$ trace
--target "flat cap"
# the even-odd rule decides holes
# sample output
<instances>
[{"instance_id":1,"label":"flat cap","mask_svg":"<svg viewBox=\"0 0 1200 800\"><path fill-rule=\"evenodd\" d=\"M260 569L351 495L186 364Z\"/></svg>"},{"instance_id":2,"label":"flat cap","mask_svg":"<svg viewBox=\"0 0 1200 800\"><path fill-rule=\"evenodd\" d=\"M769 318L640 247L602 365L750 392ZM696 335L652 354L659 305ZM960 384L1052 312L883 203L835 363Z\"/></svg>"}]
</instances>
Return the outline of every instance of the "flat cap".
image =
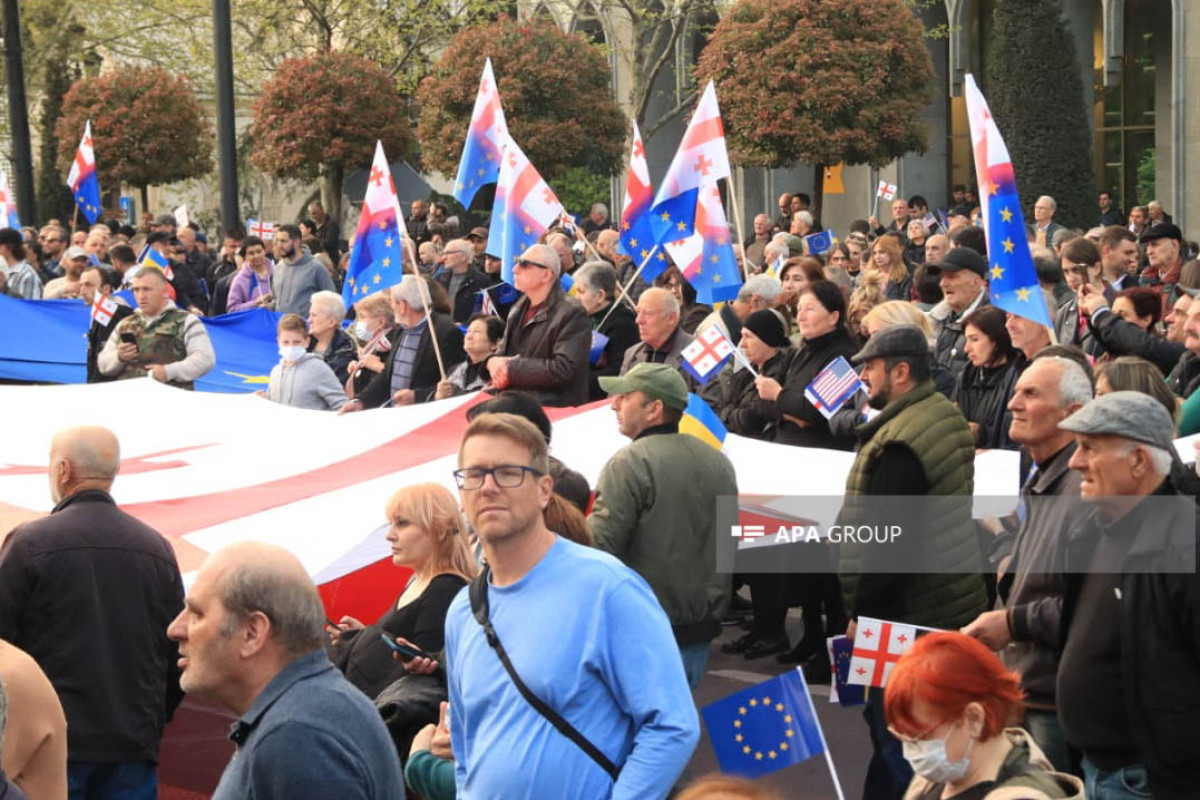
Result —
<instances>
[{"instance_id":1,"label":"flat cap","mask_svg":"<svg viewBox=\"0 0 1200 800\"><path fill-rule=\"evenodd\" d=\"M640 391L649 398L663 401L665 405L684 411L688 404L688 390L684 379L676 369L665 364L651 363L647 362L638 364L621 376L599 378L600 388L611 395Z\"/></svg>"},{"instance_id":2,"label":"flat cap","mask_svg":"<svg viewBox=\"0 0 1200 800\"><path fill-rule=\"evenodd\" d=\"M792 234L788 234L783 239L784 244L788 247L789 257L794 257L803 255L803 241L799 236Z\"/></svg>"},{"instance_id":3,"label":"flat cap","mask_svg":"<svg viewBox=\"0 0 1200 800\"><path fill-rule=\"evenodd\" d=\"M1145 443L1174 453L1173 441L1174 425L1169 413L1160 402L1147 394L1135 391L1116 391L1096 397L1059 424L1060 429L1075 433L1111 435Z\"/></svg>"},{"instance_id":4,"label":"flat cap","mask_svg":"<svg viewBox=\"0 0 1200 800\"><path fill-rule=\"evenodd\" d=\"M939 263L927 265L926 270L928 274L937 275L943 272L955 272L963 270L968 270L978 275L982 278L986 278L987 270L987 263L983 256L973 249L965 247L955 247L950 250Z\"/></svg>"},{"instance_id":5,"label":"flat cap","mask_svg":"<svg viewBox=\"0 0 1200 800\"><path fill-rule=\"evenodd\" d=\"M916 325L906 324L887 328L870 337L863 349L852 357L853 362L862 363L871 359L904 356L919 356L930 352L929 343L924 333Z\"/></svg>"},{"instance_id":6,"label":"flat cap","mask_svg":"<svg viewBox=\"0 0 1200 800\"><path fill-rule=\"evenodd\" d=\"M1183 236L1179 227L1172 223L1164 223L1166 222L1153 225L1145 230L1139 238L1139 242L1143 244L1157 239L1168 238L1178 241L1183 241Z\"/></svg>"}]
</instances>

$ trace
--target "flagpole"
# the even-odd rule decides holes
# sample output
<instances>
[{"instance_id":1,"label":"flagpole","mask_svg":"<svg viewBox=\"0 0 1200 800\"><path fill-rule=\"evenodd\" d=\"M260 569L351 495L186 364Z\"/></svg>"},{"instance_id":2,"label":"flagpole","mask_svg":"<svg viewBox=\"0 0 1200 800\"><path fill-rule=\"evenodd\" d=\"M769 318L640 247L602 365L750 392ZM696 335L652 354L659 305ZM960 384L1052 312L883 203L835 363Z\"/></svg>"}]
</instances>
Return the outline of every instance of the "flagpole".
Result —
<instances>
[{"instance_id":1,"label":"flagpole","mask_svg":"<svg viewBox=\"0 0 1200 800\"><path fill-rule=\"evenodd\" d=\"M830 751L811 696L811 692L805 679L801 668L797 666L796 670L799 674L805 690L804 694L821 741L823 752L838 799L838 800L846 800L836 768L833 762Z\"/></svg>"},{"instance_id":2,"label":"flagpole","mask_svg":"<svg viewBox=\"0 0 1200 800\"><path fill-rule=\"evenodd\" d=\"M423 277L419 272L413 277L418 281L419 289L423 302L427 327L433 346L441 380L446 381L447 377L442 358L440 347L431 314L431 299Z\"/></svg>"},{"instance_id":3,"label":"flagpole","mask_svg":"<svg viewBox=\"0 0 1200 800\"><path fill-rule=\"evenodd\" d=\"M75 205L72 221L71 230L71 234L77 229L78 225L79 207L77 202ZM70 240L70 236L68 236L68 245Z\"/></svg>"},{"instance_id":4,"label":"flagpole","mask_svg":"<svg viewBox=\"0 0 1200 800\"><path fill-rule=\"evenodd\" d=\"M738 346L733 346L733 352L735 357L756 379L760 377L759 373L754 368L745 355Z\"/></svg>"},{"instance_id":5,"label":"flagpole","mask_svg":"<svg viewBox=\"0 0 1200 800\"><path fill-rule=\"evenodd\" d=\"M656 244L647 252L647 254L633 275L625 285L619 288L621 294L628 296L628 290L637 279L658 249L660 245ZM599 324L597 328L603 325L611 315L617 306L615 302L612 307Z\"/></svg>"},{"instance_id":6,"label":"flagpole","mask_svg":"<svg viewBox=\"0 0 1200 800\"><path fill-rule=\"evenodd\" d=\"M732 172L729 178L729 186L739 238L739 242L743 247L743 281L749 281L749 260L745 253L744 244L746 240L743 227L741 203L738 193L735 188Z\"/></svg>"}]
</instances>

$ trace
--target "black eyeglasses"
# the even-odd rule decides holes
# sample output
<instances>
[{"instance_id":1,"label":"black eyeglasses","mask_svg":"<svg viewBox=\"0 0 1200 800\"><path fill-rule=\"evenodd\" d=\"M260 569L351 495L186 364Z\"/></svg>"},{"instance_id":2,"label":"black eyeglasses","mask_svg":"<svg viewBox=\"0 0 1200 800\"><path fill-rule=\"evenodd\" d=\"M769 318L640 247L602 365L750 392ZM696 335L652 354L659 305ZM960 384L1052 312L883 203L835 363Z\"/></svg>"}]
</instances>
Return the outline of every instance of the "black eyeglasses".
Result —
<instances>
[{"instance_id":1,"label":"black eyeglasses","mask_svg":"<svg viewBox=\"0 0 1200 800\"><path fill-rule=\"evenodd\" d=\"M530 473L539 478L546 473L528 466L514 465L501 465L491 468L468 468L455 470L453 474L460 489L475 490L482 488L487 476L491 475L498 488L515 488L523 484L525 473Z\"/></svg>"}]
</instances>

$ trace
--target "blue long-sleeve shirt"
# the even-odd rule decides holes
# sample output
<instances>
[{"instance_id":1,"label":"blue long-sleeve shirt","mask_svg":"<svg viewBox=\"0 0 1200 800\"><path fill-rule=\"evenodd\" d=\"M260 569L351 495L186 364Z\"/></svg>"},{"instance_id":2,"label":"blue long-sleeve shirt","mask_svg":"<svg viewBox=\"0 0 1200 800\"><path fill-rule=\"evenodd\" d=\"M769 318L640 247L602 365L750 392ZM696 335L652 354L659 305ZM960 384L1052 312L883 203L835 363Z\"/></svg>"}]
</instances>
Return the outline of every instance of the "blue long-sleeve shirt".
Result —
<instances>
[{"instance_id":1,"label":"blue long-sleeve shirt","mask_svg":"<svg viewBox=\"0 0 1200 800\"><path fill-rule=\"evenodd\" d=\"M603 798L665 798L691 756L699 735L699 722L669 623L647 582L612 556L559 539L533 569L510 587L488 587L491 621L515 668L531 691L563 716L622 769L615 785L606 772L540 715L518 692L472 614L467 591L460 592L449 609L446 624L446 652L449 680L451 731L459 799L571 796L580 800Z\"/></svg>"}]
</instances>

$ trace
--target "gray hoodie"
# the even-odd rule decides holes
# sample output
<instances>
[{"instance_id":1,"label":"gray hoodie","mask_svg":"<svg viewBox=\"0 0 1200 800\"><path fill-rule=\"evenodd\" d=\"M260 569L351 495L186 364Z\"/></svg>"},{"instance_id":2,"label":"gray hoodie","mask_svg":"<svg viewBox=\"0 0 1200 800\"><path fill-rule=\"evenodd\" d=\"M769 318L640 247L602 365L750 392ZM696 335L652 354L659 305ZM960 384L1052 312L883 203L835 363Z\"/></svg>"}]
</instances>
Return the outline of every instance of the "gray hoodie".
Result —
<instances>
[{"instance_id":1,"label":"gray hoodie","mask_svg":"<svg viewBox=\"0 0 1200 800\"><path fill-rule=\"evenodd\" d=\"M318 354L305 353L297 361L285 366L282 362L275 365L271 371L267 395L271 401L299 408L321 410L338 410L348 401L345 392L332 370Z\"/></svg>"},{"instance_id":2,"label":"gray hoodie","mask_svg":"<svg viewBox=\"0 0 1200 800\"><path fill-rule=\"evenodd\" d=\"M294 261L281 260L276 266L272 278L272 291L275 297L275 310L282 314L295 313L307 319L309 313L312 295L319 291L337 291L328 272L323 265L305 251Z\"/></svg>"}]
</instances>

